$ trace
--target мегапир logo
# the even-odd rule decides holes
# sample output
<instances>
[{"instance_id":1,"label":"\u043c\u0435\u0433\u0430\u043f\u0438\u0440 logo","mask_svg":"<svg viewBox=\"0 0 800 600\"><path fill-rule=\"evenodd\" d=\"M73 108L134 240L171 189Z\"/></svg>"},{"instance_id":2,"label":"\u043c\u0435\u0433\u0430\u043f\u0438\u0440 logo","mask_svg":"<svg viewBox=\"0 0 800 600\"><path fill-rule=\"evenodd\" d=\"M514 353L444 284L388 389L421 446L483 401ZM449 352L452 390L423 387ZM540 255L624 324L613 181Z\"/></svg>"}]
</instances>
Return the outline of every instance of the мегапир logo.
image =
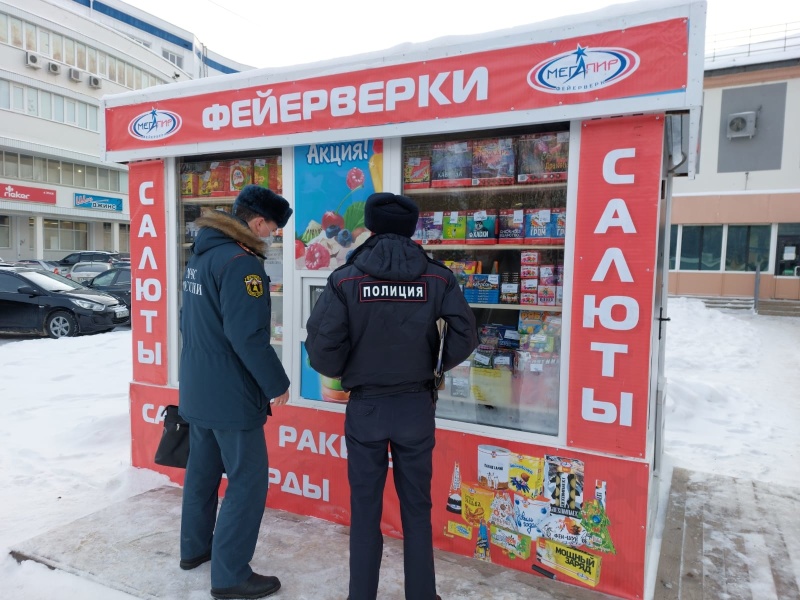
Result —
<instances>
[{"instance_id":1,"label":"\u043c\u0435\u0433\u0430\u043f\u0438\u0440 logo","mask_svg":"<svg viewBox=\"0 0 800 600\"><path fill-rule=\"evenodd\" d=\"M179 115L170 111L162 110L153 108L149 111L142 113L134 118L129 125L129 132L133 137L144 140L156 140L166 138L176 133L180 128L182 124L182 120Z\"/></svg>"},{"instance_id":2,"label":"\u043c\u0435\u0433\u0430\u043f\u0438\u0440 logo","mask_svg":"<svg viewBox=\"0 0 800 600\"><path fill-rule=\"evenodd\" d=\"M589 48L578 45L576 50L563 53L547 59L536 65L528 74L528 84L534 89L549 93L580 93L592 91L612 85L628 77L638 68L640 61L639 57L635 52L622 48Z\"/></svg>"}]
</instances>

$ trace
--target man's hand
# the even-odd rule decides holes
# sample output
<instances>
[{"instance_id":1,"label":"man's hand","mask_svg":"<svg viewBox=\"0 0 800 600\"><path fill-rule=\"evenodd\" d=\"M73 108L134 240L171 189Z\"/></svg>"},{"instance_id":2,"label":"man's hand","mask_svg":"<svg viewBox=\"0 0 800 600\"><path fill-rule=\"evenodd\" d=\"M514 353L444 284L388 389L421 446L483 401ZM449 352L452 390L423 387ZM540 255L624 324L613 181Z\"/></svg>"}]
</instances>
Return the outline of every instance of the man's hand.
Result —
<instances>
[{"instance_id":1,"label":"man's hand","mask_svg":"<svg viewBox=\"0 0 800 600\"><path fill-rule=\"evenodd\" d=\"M277 397L272 400L272 404L277 405L284 405L288 403L290 394L290 390L288 389L284 393Z\"/></svg>"}]
</instances>

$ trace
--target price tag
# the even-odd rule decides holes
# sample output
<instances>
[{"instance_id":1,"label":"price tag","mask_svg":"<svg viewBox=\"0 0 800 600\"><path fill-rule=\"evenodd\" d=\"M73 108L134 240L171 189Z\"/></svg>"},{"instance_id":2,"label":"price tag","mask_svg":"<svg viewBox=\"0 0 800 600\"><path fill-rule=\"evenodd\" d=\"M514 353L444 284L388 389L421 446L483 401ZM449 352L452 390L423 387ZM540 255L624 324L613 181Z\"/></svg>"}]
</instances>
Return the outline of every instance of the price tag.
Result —
<instances>
[{"instance_id":1,"label":"price tag","mask_svg":"<svg viewBox=\"0 0 800 600\"><path fill-rule=\"evenodd\" d=\"M457 224L458 222L459 216L459 212L457 211L451 211L450 214L449 221L450 219L450 224Z\"/></svg>"},{"instance_id":2,"label":"price tag","mask_svg":"<svg viewBox=\"0 0 800 600\"><path fill-rule=\"evenodd\" d=\"M438 212L434 212L433 219L433 224L436 225L442 225L443 223L443 212L441 211L436 211Z\"/></svg>"},{"instance_id":3,"label":"price tag","mask_svg":"<svg viewBox=\"0 0 800 600\"><path fill-rule=\"evenodd\" d=\"M524 223L524 211L520 209L521 210L514 210L513 217L513 221L511 221L515 224L520 224Z\"/></svg>"}]
</instances>

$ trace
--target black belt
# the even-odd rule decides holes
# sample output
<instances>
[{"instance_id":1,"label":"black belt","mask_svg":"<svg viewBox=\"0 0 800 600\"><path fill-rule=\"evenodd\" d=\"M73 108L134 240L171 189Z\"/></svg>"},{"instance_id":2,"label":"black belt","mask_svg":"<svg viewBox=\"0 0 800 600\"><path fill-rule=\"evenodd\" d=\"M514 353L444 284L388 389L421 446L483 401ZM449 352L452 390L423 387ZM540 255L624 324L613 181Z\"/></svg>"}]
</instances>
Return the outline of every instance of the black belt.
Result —
<instances>
[{"instance_id":1,"label":"black belt","mask_svg":"<svg viewBox=\"0 0 800 600\"><path fill-rule=\"evenodd\" d=\"M362 385L351 388L350 393L350 399L356 398L371 397L391 395L399 393L412 393L417 392L430 391L434 389L433 380L427 381L389 385Z\"/></svg>"}]
</instances>

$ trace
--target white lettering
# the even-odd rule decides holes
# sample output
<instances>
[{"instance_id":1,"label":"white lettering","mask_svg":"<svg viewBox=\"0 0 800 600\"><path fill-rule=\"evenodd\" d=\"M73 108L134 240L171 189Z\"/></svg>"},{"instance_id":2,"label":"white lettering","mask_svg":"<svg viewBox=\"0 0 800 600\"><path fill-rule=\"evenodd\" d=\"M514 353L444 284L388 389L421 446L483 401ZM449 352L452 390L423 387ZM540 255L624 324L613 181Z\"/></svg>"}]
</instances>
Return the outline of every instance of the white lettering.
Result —
<instances>
[{"instance_id":1,"label":"white lettering","mask_svg":"<svg viewBox=\"0 0 800 600\"><path fill-rule=\"evenodd\" d=\"M633 278L621 249L617 248L607 248L592 278L592 281L604 281L612 264L613 264L619 276L621 282L634 282Z\"/></svg>"},{"instance_id":2,"label":"white lettering","mask_svg":"<svg viewBox=\"0 0 800 600\"><path fill-rule=\"evenodd\" d=\"M146 324L145 329L147 333L153 333L152 320L158 316L158 311L154 310L144 310L139 310L139 314L145 318Z\"/></svg>"},{"instance_id":3,"label":"white lettering","mask_svg":"<svg viewBox=\"0 0 800 600\"><path fill-rule=\"evenodd\" d=\"M139 200L142 205L153 205L155 201L151 198L147 196L146 192L154 187L154 182L142 182L139 187Z\"/></svg>"},{"instance_id":4,"label":"white lettering","mask_svg":"<svg viewBox=\"0 0 800 600\"><path fill-rule=\"evenodd\" d=\"M618 160L629 158L635 158L635 148L625 148L610 151L604 158L603 163L603 175L604 179L607 183L615 185L624 184L634 184L634 174L618 174L616 169Z\"/></svg>"},{"instance_id":5,"label":"white lettering","mask_svg":"<svg viewBox=\"0 0 800 600\"><path fill-rule=\"evenodd\" d=\"M143 280L140 278L136 278L135 285L135 297L137 301L141 301L143 299L152 302L160 301L162 292L160 279L150 278Z\"/></svg>"},{"instance_id":6,"label":"white lettering","mask_svg":"<svg viewBox=\"0 0 800 600\"><path fill-rule=\"evenodd\" d=\"M598 316L602 326L608 329L624 331L632 329L638 324L639 312L639 306L635 299L625 296L609 296L601 301L599 307L595 307L595 301L596 297L593 295L587 295L584 299L584 313L583 326L586 328L594 328L594 317ZM625 318L619 321L614 319L611 313L614 306L621 306L625 308Z\"/></svg>"},{"instance_id":7,"label":"white lettering","mask_svg":"<svg viewBox=\"0 0 800 600\"><path fill-rule=\"evenodd\" d=\"M621 227L623 232L627 234L635 234L636 230L626 204L624 200L620 198L614 198L608 202L594 232L597 234L603 234L607 232L610 227Z\"/></svg>"},{"instance_id":8,"label":"white lettering","mask_svg":"<svg viewBox=\"0 0 800 600\"><path fill-rule=\"evenodd\" d=\"M150 364L161 365L161 343L156 343L154 349L144 349L144 342L140 340L137 344L137 361L141 364Z\"/></svg>"},{"instance_id":9,"label":"white lettering","mask_svg":"<svg viewBox=\"0 0 800 600\"><path fill-rule=\"evenodd\" d=\"M615 353L627 354L628 350L628 344L616 344L596 342L591 342L591 351L598 351L602 353L602 376L607 377L613 377L615 369Z\"/></svg>"}]
</instances>

